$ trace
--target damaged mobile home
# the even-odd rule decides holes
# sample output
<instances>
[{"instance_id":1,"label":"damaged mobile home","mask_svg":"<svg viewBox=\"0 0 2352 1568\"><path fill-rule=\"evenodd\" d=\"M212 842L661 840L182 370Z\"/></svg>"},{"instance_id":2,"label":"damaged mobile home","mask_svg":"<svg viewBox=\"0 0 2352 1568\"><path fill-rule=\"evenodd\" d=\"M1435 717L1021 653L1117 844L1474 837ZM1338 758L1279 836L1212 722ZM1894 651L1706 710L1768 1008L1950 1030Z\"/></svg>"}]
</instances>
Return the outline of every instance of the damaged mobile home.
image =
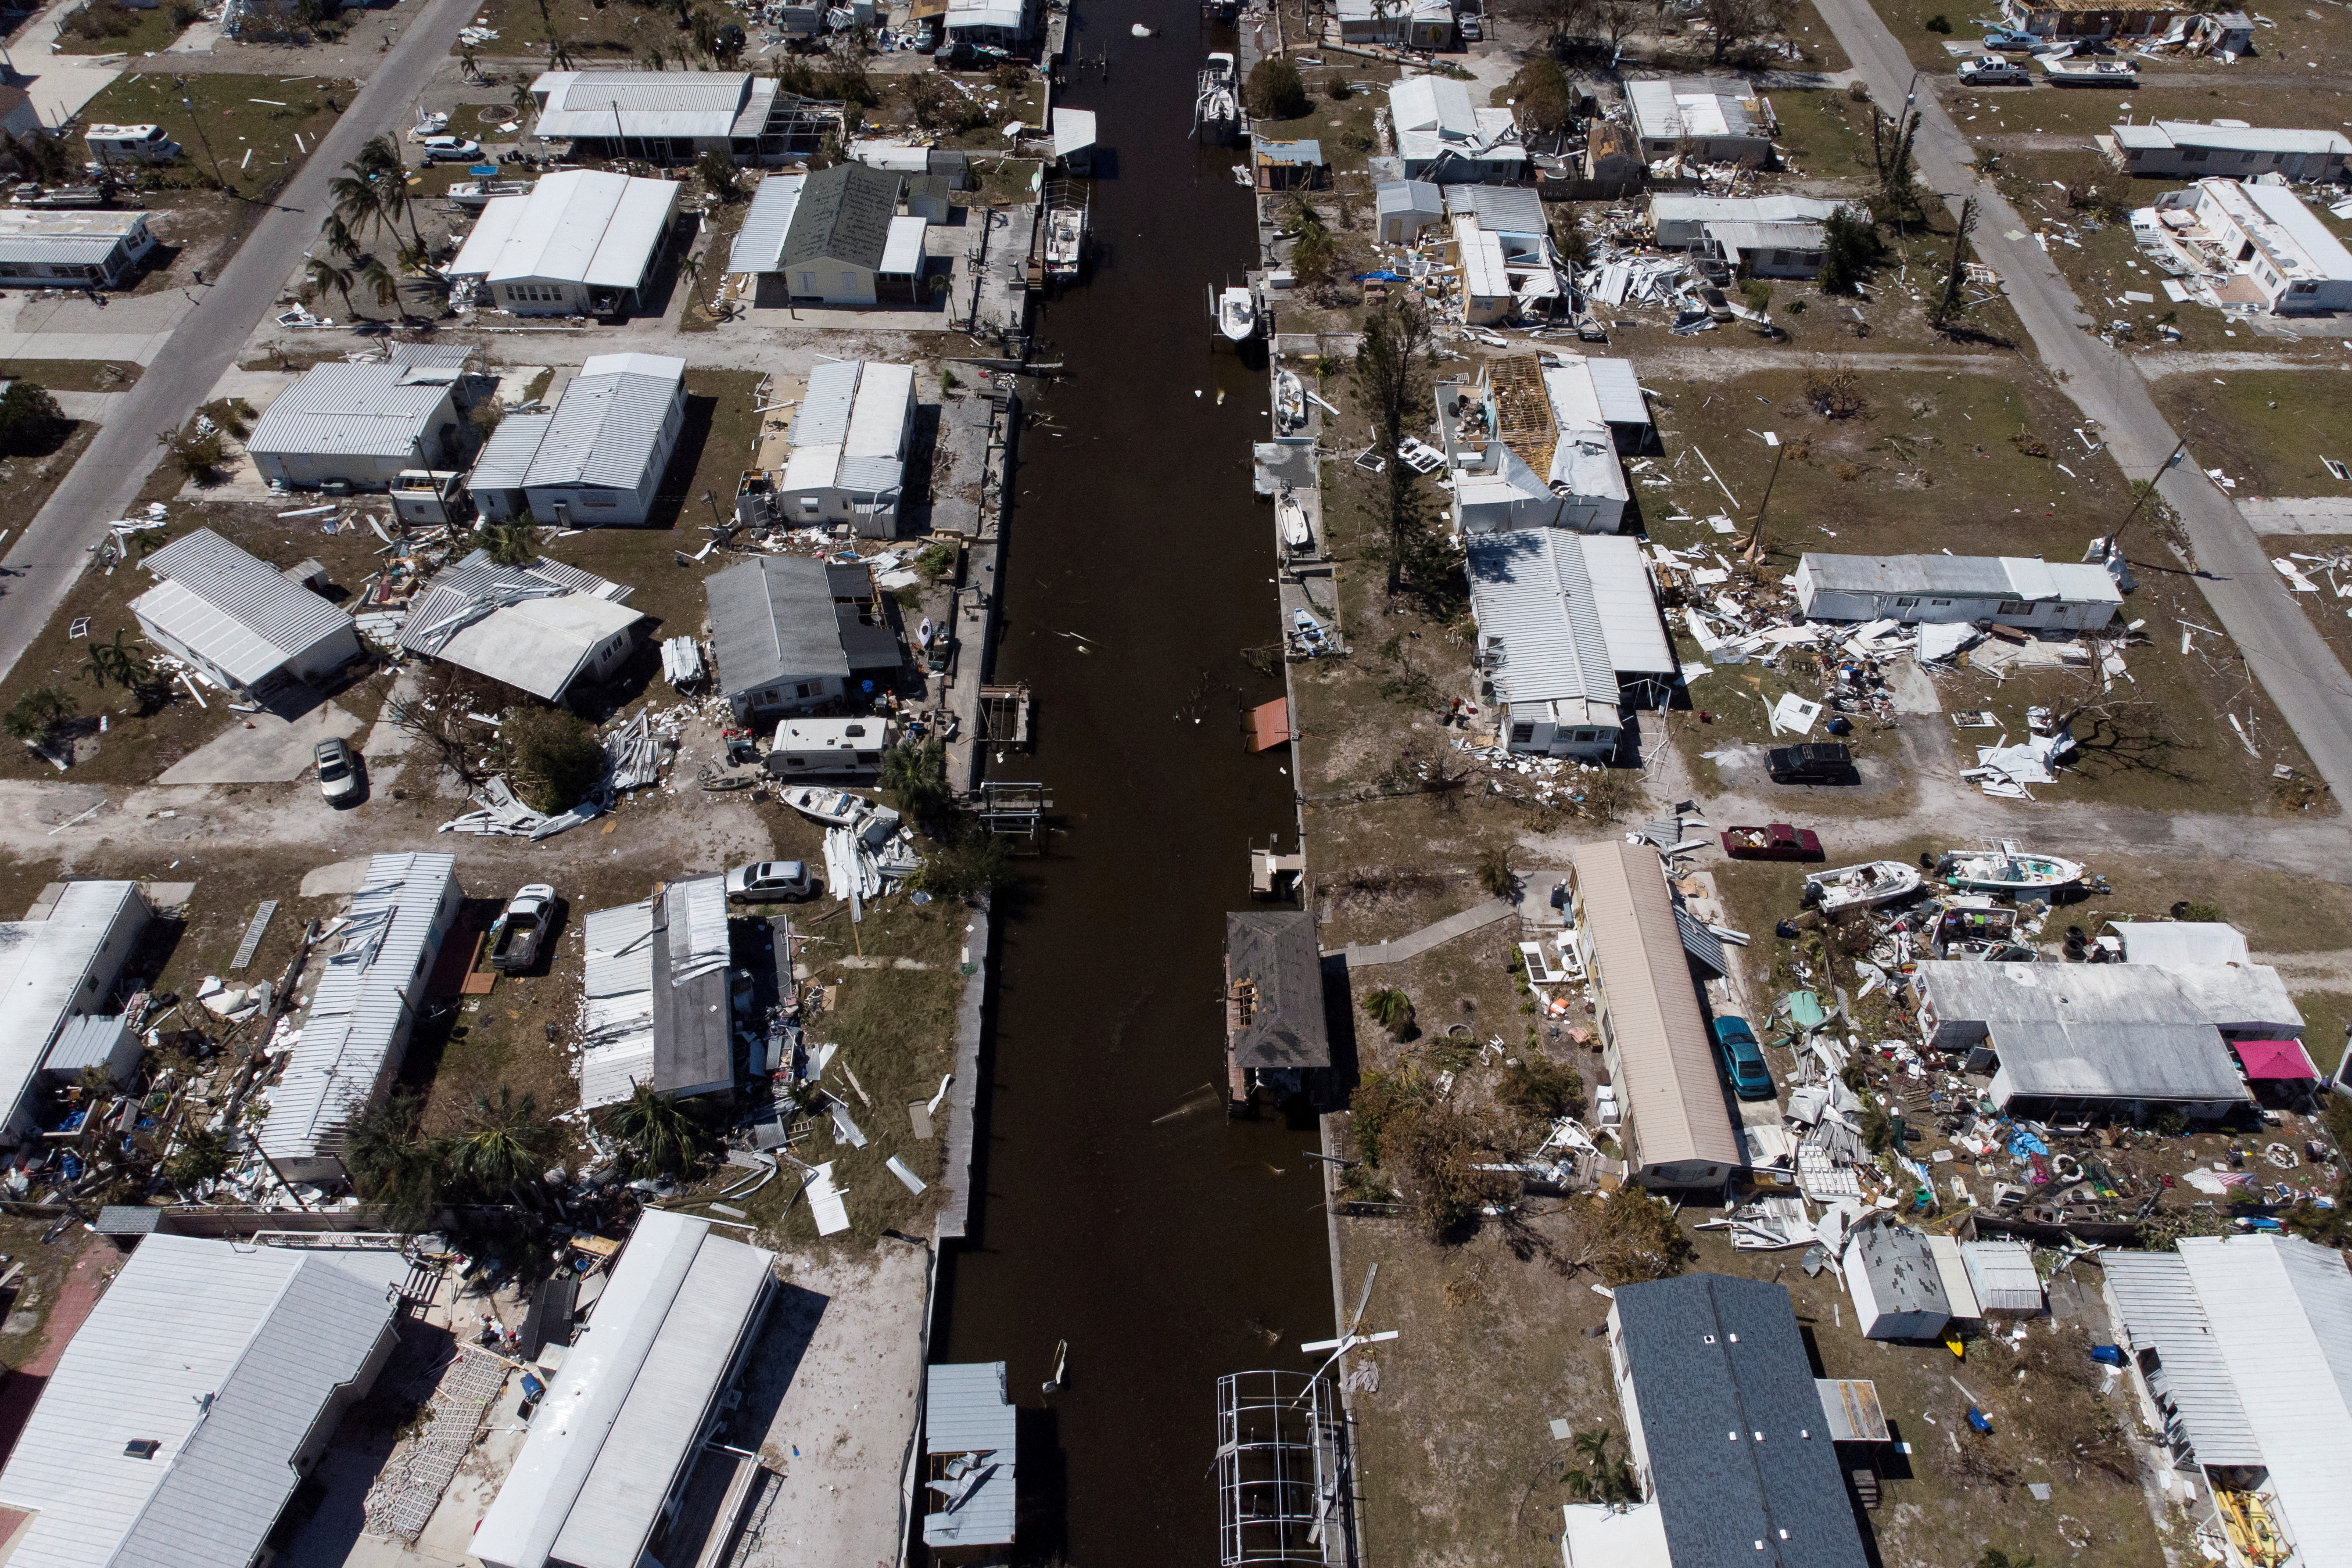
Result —
<instances>
[{"instance_id":1,"label":"damaged mobile home","mask_svg":"<svg viewBox=\"0 0 2352 1568\"><path fill-rule=\"evenodd\" d=\"M400 634L401 649L453 664L553 703L561 703L577 682L598 684L611 678L635 647L635 627L646 618L625 604L633 591L541 556L530 567L499 565L482 549L438 572L415 600Z\"/></svg>"}]
</instances>

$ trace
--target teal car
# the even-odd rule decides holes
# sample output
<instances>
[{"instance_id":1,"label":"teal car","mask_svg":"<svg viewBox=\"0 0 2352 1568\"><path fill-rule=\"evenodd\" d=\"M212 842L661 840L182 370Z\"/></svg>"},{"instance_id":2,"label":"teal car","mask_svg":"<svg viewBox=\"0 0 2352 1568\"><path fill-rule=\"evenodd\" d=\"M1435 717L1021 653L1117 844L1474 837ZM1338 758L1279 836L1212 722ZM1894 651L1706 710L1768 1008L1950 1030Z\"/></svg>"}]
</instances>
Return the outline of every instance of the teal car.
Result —
<instances>
[{"instance_id":1,"label":"teal car","mask_svg":"<svg viewBox=\"0 0 2352 1568\"><path fill-rule=\"evenodd\" d=\"M1738 1097L1746 1100L1773 1099L1776 1092L1763 1053L1747 1020L1735 1015L1715 1019L1712 1030L1719 1061Z\"/></svg>"}]
</instances>

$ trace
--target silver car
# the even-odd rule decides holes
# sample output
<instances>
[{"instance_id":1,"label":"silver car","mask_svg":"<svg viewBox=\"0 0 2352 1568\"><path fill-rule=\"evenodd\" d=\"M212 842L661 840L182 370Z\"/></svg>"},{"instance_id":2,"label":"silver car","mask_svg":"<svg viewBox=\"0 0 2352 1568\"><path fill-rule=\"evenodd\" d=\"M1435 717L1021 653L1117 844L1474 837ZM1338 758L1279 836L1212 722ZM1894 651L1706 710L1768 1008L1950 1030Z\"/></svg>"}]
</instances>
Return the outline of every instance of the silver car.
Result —
<instances>
[{"instance_id":1,"label":"silver car","mask_svg":"<svg viewBox=\"0 0 2352 1568\"><path fill-rule=\"evenodd\" d=\"M452 135L434 135L424 138L420 144L428 162L478 162L481 155L481 145L473 140Z\"/></svg>"},{"instance_id":2,"label":"silver car","mask_svg":"<svg viewBox=\"0 0 2352 1568\"><path fill-rule=\"evenodd\" d=\"M357 801L360 792L359 758L345 740L339 737L319 742L314 749L314 764L322 795L329 803L339 808Z\"/></svg>"},{"instance_id":3,"label":"silver car","mask_svg":"<svg viewBox=\"0 0 2352 1568\"><path fill-rule=\"evenodd\" d=\"M723 883L726 900L740 903L798 901L808 898L822 890L805 862L798 861L772 861L738 866L728 871Z\"/></svg>"}]
</instances>

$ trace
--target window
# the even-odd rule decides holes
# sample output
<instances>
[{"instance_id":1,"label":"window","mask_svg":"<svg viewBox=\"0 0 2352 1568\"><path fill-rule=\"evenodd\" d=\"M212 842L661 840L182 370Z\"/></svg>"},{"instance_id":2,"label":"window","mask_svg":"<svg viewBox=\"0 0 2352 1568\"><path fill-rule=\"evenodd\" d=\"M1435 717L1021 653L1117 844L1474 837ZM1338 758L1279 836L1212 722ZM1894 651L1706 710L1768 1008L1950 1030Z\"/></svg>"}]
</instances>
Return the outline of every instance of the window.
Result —
<instances>
[{"instance_id":1,"label":"window","mask_svg":"<svg viewBox=\"0 0 2352 1568\"><path fill-rule=\"evenodd\" d=\"M797 686L795 694L798 698L806 698L814 695L814 687L811 683L800 683Z\"/></svg>"},{"instance_id":2,"label":"window","mask_svg":"<svg viewBox=\"0 0 2352 1568\"><path fill-rule=\"evenodd\" d=\"M1996 613L2006 616L2023 615L2030 612L2031 605L2025 601L2001 601Z\"/></svg>"},{"instance_id":3,"label":"window","mask_svg":"<svg viewBox=\"0 0 2352 1568\"><path fill-rule=\"evenodd\" d=\"M1517 723L1512 726L1511 737L1511 745L1528 745L1532 743L1535 726L1531 723Z\"/></svg>"},{"instance_id":4,"label":"window","mask_svg":"<svg viewBox=\"0 0 2352 1568\"><path fill-rule=\"evenodd\" d=\"M2183 149L2181 160L2185 162L2196 162L2207 161L2210 156L2210 150L2200 148Z\"/></svg>"},{"instance_id":5,"label":"window","mask_svg":"<svg viewBox=\"0 0 2352 1568\"><path fill-rule=\"evenodd\" d=\"M855 753L856 761L860 765L877 765L881 755L878 750L861 750Z\"/></svg>"},{"instance_id":6,"label":"window","mask_svg":"<svg viewBox=\"0 0 2352 1568\"><path fill-rule=\"evenodd\" d=\"M1930 607L1948 607L1953 601L1948 599L1931 599L1929 601Z\"/></svg>"},{"instance_id":7,"label":"window","mask_svg":"<svg viewBox=\"0 0 2352 1568\"><path fill-rule=\"evenodd\" d=\"M1915 596L1899 597L1895 600L1895 607L1898 609L1916 608L1920 601Z\"/></svg>"},{"instance_id":8,"label":"window","mask_svg":"<svg viewBox=\"0 0 2352 1568\"><path fill-rule=\"evenodd\" d=\"M2242 164L2252 163L2255 155L2252 152L2242 152L2241 159Z\"/></svg>"},{"instance_id":9,"label":"window","mask_svg":"<svg viewBox=\"0 0 2352 1568\"><path fill-rule=\"evenodd\" d=\"M821 508L821 499L816 496L803 496L799 498L799 505L803 512L814 513Z\"/></svg>"},{"instance_id":10,"label":"window","mask_svg":"<svg viewBox=\"0 0 2352 1568\"><path fill-rule=\"evenodd\" d=\"M1772 252L1771 264L1777 267L1786 267L1790 265L1790 253L1784 249L1777 249Z\"/></svg>"},{"instance_id":11,"label":"window","mask_svg":"<svg viewBox=\"0 0 2352 1568\"><path fill-rule=\"evenodd\" d=\"M1599 732L1591 729L1579 729L1572 733L1572 743L1588 744L1598 739Z\"/></svg>"}]
</instances>

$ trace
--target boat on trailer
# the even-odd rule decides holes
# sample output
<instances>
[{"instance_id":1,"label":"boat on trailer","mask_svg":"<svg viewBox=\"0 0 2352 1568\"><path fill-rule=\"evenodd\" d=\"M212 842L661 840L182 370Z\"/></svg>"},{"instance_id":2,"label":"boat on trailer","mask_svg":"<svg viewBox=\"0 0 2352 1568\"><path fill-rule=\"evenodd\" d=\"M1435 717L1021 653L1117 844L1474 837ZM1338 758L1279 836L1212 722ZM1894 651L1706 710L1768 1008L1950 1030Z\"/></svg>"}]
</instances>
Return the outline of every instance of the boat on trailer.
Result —
<instances>
[{"instance_id":1,"label":"boat on trailer","mask_svg":"<svg viewBox=\"0 0 2352 1568\"><path fill-rule=\"evenodd\" d=\"M1804 900L1829 915L1848 909L1874 907L1897 901L1918 892L1923 878L1918 869L1900 861L1878 861L1806 875Z\"/></svg>"}]
</instances>

